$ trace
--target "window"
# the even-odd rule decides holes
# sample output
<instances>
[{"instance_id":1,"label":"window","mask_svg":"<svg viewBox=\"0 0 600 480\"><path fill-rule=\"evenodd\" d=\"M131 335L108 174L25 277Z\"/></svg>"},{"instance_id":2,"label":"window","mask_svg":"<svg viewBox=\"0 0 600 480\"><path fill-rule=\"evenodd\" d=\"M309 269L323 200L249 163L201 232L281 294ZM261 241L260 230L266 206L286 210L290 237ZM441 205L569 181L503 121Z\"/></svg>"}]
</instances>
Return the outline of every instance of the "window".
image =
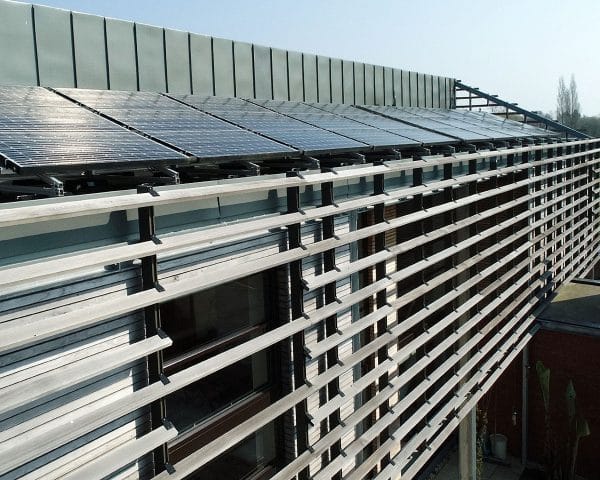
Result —
<instances>
[{"instance_id":1,"label":"window","mask_svg":"<svg viewBox=\"0 0 600 480\"><path fill-rule=\"evenodd\" d=\"M276 305L277 291L272 270L253 275L169 302L161 306L162 327L174 342L164 353L164 368L167 375L177 372L257 337L276 325ZM277 348L271 348L247 357L166 397L167 417L181 434L168 445L170 460L173 464L231 430L269 405L279 397L278 362ZM262 470L269 469L276 456L275 434L278 425L266 426L202 468L205 475L230 479L255 478Z\"/></svg>"}]
</instances>

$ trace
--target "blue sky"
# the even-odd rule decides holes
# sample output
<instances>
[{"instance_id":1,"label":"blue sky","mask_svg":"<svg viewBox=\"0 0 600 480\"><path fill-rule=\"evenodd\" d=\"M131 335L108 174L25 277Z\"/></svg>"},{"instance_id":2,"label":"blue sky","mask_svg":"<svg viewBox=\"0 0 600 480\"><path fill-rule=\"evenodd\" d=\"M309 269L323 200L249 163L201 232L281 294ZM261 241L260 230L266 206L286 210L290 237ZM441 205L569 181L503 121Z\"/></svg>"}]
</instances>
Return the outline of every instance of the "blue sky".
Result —
<instances>
[{"instance_id":1,"label":"blue sky","mask_svg":"<svg viewBox=\"0 0 600 480\"><path fill-rule=\"evenodd\" d=\"M412 1L402 0L260 0L256 1L230 0L41 0L36 3L261 44L455 77L466 83L532 110L551 111L555 109L558 77L574 74L578 85L581 106L585 115L600 115L600 63L597 51L600 44L600 3L596 0L497 0Z\"/></svg>"}]
</instances>

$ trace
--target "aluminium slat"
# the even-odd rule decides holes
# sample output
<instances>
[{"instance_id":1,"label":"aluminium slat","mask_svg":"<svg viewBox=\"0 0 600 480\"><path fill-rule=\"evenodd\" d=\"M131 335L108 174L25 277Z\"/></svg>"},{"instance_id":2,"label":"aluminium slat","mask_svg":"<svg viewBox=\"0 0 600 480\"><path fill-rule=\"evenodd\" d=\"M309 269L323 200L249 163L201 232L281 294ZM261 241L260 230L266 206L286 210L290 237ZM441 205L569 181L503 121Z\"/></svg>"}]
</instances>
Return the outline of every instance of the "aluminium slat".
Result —
<instances>
[{"instance_id":1,"label":"aluminium slat","mask_svg":"<svg viewBox=\"0 0 600 480\"><path fill-rule=\"evenodd\" d=\"M347 327L341 329L335 334L310 346L305 346L305 350L312 360L316 359L331 349L350 339L382 318L394 313L395 310L392 305L386 305L353 322Z\"/></svg>"},{"instance_id":2,"label":"aluminium slat","mask_svg":"<svg viewBox=\"0 0 600 480\"><path fill-rule=\"evenodd\" d=\"M47 397L54 395L63 390L70 388L142 358L172 345L172 341L169 337L157 335L134 343L113 348L47 373L45 373L2 389L2 402L0 406L0 419L20 408L35 403Z\"/></svg>"},{"instance_id":3,"label":"aluminium slat","mask_svg":"<svg viewBox=\"0 0 600 480\"><path fill-rule=\"evenodd\" d=\"M107 477L111 474L130 463L133 462L147 453L175 438L179 434L173 426L169 425L168 427L162 426L140 437L130 441L94 459L83 466L61 477L64 480L100 480Z\"/></svg>"},{"instance_id":4,"label":"aluminium slat","mask_svg":"<svg viewBox=\"0 0 600 480\"><path fill-rule=\"evenodd\" d=\"M342 471L356 462L356 457L366 448L391 424L398 419L399 415L392 406L388 411L359 435L348 445L343 449L343 454L336 457L328 464L323 468L311 476L311 480L330 480L337 472ZM371 464L369 470L376 466Z\"/></svg>"},{"instance_id":5,"label":"aluminium slat","mask_svg":"<svg viewBox=\"0 0 600 480\"><path fill-rule=\"evenodd\" d=\"M257 351L266 348L275 342L287 337L291 335L290 328L297 329L302 320L298 320L277 329L280 336L285 331L285 335L278 339L274 331L232 349L170 376L166 385L160 382L145 387L118 401L97 409L87 414L82 415L75 412L65 415L63 421L69 428L59 426L39 434L36 441L36 449L24 448L19 442L15 442L4 452L0 452L0 475L65 443L143 406L159 398L163 397L212 373L223 368L223 362L231 360L232 350L240 350L240 359L253 353L248 346L250 342ZM337 366L327 371L319 377L318 382L314 380L308 392L316 391L338 376L344 368ZM379 346L380 341L352 355L358 357L357 362L372 354ZM304 328L310 325L310 321L306 319L301 326Z\"/></svg>"},{"instance_id":6,"label":"aluminium slat","mask_svg":"<svg viewBox=\"0 0 600 480\"><path fill-rule=\"evenodd\" d=\"M187 288L179 286L186 293L182 293L176 288L170 291L157 292L153 290L142 292L128 297L127 301L121 303L111 311L110 307L102 308L102 313L94 312L92 307L88 307L89 314L84 317L75 315L70 312L41 323L46 323L45 329L41 327L40 322L36 322L36 341L70 330L64 325L71 325L73 329L79 326L83 326L115 316L126 313L131 310L186 294L187 292L196 291L197 287L188 286ZM285 263L289 261L280 257L301 258L333 247L322 243L332 243L335 245L347 241L349 236L357 236L355 231L334 239L311 246L305 250L299 249L297 257L290 251L278 255L279 261ZM4 336L5 343L3 348L17 348L26 344L28 336L26 330L8 327L5 331L7 335ZM246 268L238 270L232 279L242 276L253 269L261 270L256 261ZM372 233L371 230L380 230L380 225L361 229L358 238L363 238ZM395 221L389 223L390 228L397 226Z\"/></svg>"},{"instance_id":7,"label":"aluminium slat","mask_svg":"<svg viewBox=\"0 0 600 480\"><path fill-rule=\"evenodd\" d=\"M353 209L355 205L367 206L375 204L380 198L384 200L389 197L389 193L383 196L368 197L361 201L353 200L332 206L324 207L319 207L308 213L287 214L268 219L233 224L222 227L217 227L208 232L202 231L194 233L182 234L176 237L167 237L158 244L151 242L105 248L100 251L87 252L64 256L60 256L54 259L46 259L42 262L13 266L0 270L4 274L0 280L0 285L6 286L13 285L34 279L41 279L55 275L59 272L77 272L89 267L106 265L144 256L166 252L196 244L199 240L205 243L219 239L229 239L256 231L279 227L299 221L305 221L337 213L341 213ZM445 181L398 191L406 195L420 193L443 187Z\"/></svg>"},{"instance_id":8,"label":"aluminium slat","mask_svg":"<svg viewBox=\"0 0 600 480\"><path fill-rule=\"evenodd\" d=\"M338 425L324 436L318 440L316 444L311 445L310 449L303 452L275 474L270 480L288 480L294 476L300 470L308 466L311 461L329 448L334 443L347 433L354 432L354 428L377 408L379 407L383 397L389 398L394 394L393 387L388 386L364 404L363 404L348 417L343 420L343 425Z\"/></svg>"},{"instance_id":9,"label":"aluminium slat","mask_svg":"<svg viewBox=\"0 0 600 480\"><path fill-rule=\"evenodd\" d=\"M322 207L302 212L277 215L271 217L216 226L212 228L160 238L160 243L150 241L137 243L129 245L120 245L69 255L63 255L34 262L29 262L8 267L0 268L0 286L7 287L35 279L39 280L62 273L71 273L83 270L87 268L112 264L150 255L159 255L176 250L192 247L200 249L204 246L211 246L220 239L228 242L291 224L315 219L323 216L341 213L363 206L365 199L355 199L332 206ZM369 197L369 201L383 200L389 195L381 195L377 198Z\"/></svg>"},{"instance_id":10,"label":"aluminium slat","mask_svg":"<svg viewBox=\"0 0 600 480\"><path fill-rule=\"evenodd\" d=\"M390 397L404 385L419 371L430 363L434 361L443 349L436 353L434 351L441 347L438 345L435 349L431 351L429 356L413 366L408 370L402 374L390 380L390 384L394 385L394 389L389 395L385 395L385 398L379 400L380 403ZM509 306L505 308L498 318L495 319L494 322L500 322L502 316L507 316L511 311L513 305L521 303L537 286L534 284L520 294L518 298ZM454 358L456 358L455 363L459 361L463 354L471 350L475 344L479 342L482 337L481 335L478 337L474 337L461 347ZM345 425L344 430L351 429L363 419L363 417L356 418L351 421L350 417L344 420ZM328 440L329 443L324 446L321 445L325 441L325 437L312 446L315 448L326 449L334 442ZM518 314L513 316L509 323L513 326L521 320ZM298 469L305 467L311 459L309 458L305 462L296 464ZM479 315L470 328L464 330L463 335L469 331L479 320ZM375 408L370 407L365 411L370 414ZM284 480L278 474L273 479ZM379 392L374 399L380 397ZM531 309L528 307L522 311ZM470 347L466 345L473 343ZM452 357L446 361L451 361ZM465 328L465 324L461 328ZM544 288L550 288L548 286ZM297 458L294 462L298 460Z\"/></svg>"},{"instance_id":11,"label":"aluminium slat","mask_svg":"<svg viewBox=\"0 0 600 480\"><path fill-rule=\"evenodd\" d=\"M444 428L444 429L433 442L430 443L430 451L435 452L443 443L459 424L466 415L473 409L484 393L488 391L496 380L508 367L512 362L517 354L520 353L525 346L535 334L540 327L535 326L527 335L514 349L498 368L498 370L481 388L476 394L469 398L468 402ZM402 477L409 480L418 472L432 456L426 455L411 464Z\"/></svg>"},{"instance_id":12,"label":"aluminium slat","mask_svg":"<svg viewBox=\"0 0 600 480\"><path fill-rule=\"evenodd\" d=\"M495 364L498 358L502 354L503 348L501 347L490 357L486 357L486 363L478 370L481 372L489 372L491 367ZM529 322L523 322L518 328L516 332L512 334L513 338L522 334L523 332L534 319L537 315L537 312L529 316ZM462 387L458 395L467 395L474 384L472 383L477 381L477 377L474 377ZM463 368L472 369L474 363L471 358ZM535 310L539 313L542 309L542 305ZM503 336L506 334L500 332ZM479 353L478 356L482 356Z\"/></svg>"},{"instance_id":13,"label":"aluminium slat","mask_svg":"<svg viewBox=\"0 0 600 480\"><path fill-rule=\"evenodd\" d=\"M497 379L512 362L515 356L520 353L525 346L535 334L540 327L534 326L516 346L508 356L502 362L492 376L471 396L467 400L465 404L447 424L435 440L431 443L432 451L439 447L458 425L467 413L471 411L484 393L489 390ZM409 469L405 472L405 476L409 478L418 471L430 456L425 456L416 462L412 463Z\"/></svg>"},{"instance_id":14,"label":"aluminium slat","mask_svg":"<svg viewBox=\"0 0 600 480\"><path fill-rule=\"evenodd\" d=\"M175 476L162 476L169 474L164 472L158 478L181 478L200 467L225 450L241 440L247 435L293 406L290 401L284 402L284 409L280 408L278 404L284 401L288 397L294 396L293 404L305 399L312 393L316 392L341 374L371 355L381 347L383 342L388 341L387 337L379 337L377 340L363 347L346 359L352 365L336 365L311 380L310 385L306 384L261 412L261 420L254 416L238 427L235 432L228 432L227 442L221 442L223 436L214 441L180 462L175 467L180 464L182 469L175 472ZM303 395L295 395L302 391Z\"/></svg>"},{"instance_id":15,"label":"aluminium slat","mask_svg":"<svg viewBox=\"0 0 600 480\"><path fill-rule=\"evenodd\" d=\"M27 472L18 480L62 480L64 475L83 466L94 459L120 446L126 442L133 440L150 427L149 419L144 417L147 412L139 412L142 414L130 422L121 422L115 429L109 428L100 436L88 442L80 442L72 449L68 447L62 456L51 455L47 464L44 458L39 459L16 470L15 473ZM142 463L147 459L143 459L140 463Z\"/></svg>"},{"instance_id":16,"label":"aluminium slat","mask_svg":"<svg viewBox=\"0 0 600 480\"><path fill-rule=\"evenodd\" d=\"M281 399L273 403L268 407L249 419L243 422L234 429L229 431L222 435L217 439L201 448L161 473L153 478L154 480L169 479L182 479L194 472L224 451L232 447L241 440L274 419L289 410L293 404L294 405L300 401L312 389L308 386L304 385Z\"/></svg>"},{"instance_id":17,"label":"aluminium slat","mask_svg":"<svg viewBox=\"0 0 600 480\"><path fill-rule=\"evenodd\" d=\"M334 411L340 408L345 403L352 401L353 397L358 394L374 382L376 382L381 374L381 371L385 369L387 365L391 366L392 364L389 359L384 362L379 364L377 368L371 370L356 380L346 389L334 396L329 398L327 402L316 410L310 413L310 420L313 425L318 425L320 421L324 420Z\"/></svg>"},{"instance_id":18,"label":"aluminium slat","mask_svg":"<svg viewBox=\"0 0 600 480\"><path fill-rule=\"evenodd\" d=\"M382 480L401 476L410 480L419 470L443 442L454 430L467 413L471 411L479 400L491 387L495 381L511 363L515 357L533 337L538 328L533 327L515 347L512 352L508 355L498 367L494 375L487 380L472 396L465 398L466 403L460 410L445 426L443 430L443 434L430 443L429 455L423 455L422 463L418 461L410 465L412 466L402 475L402 469L406 466L406 462L410 457L404 458L405 451L401 451L398 455L393 458L391 463L375 478L378 480Z\"/></svg>"},{"instance_id":19,"label":"aluminium slat","mask_svg":"<svg viewBox=\"0 0 600 480\"><path fill-rule=\"evenodd\" d=\"M323 475L327 476L328 475L332 475L337 470L342 467L337 464L335 460L330 463L328 467L321 471L315 476L315 480L321 479ZM436 371L428 376L427 382L430 382L430 386L434 384L436 379L435 376L438 372ZM414 389L412 395L419 395L423 389ZM522 280L522 283L525 283L528 279L526 278ZM393 358L394 362L397 362L397 359ZM408 399L404 399L404 402L408 402ZM341 463L341 459L336 461ZM349 456L351 459L352 455ZM508 296L508 293L505 294Z\"/></svg>"},{"instance_id":20,"label":"aluminium slat","mask_svg":"<svg viewBox=\"0 0 600 480\"><path fill-rule=\"evenodd\" d=\"M317 343L316 347L309 349L309 353L313 359L324 353L335 345L348 340L354 335L375 323L380 317L389 315L403 306L411 302L414 296L410 291L409 294L403 295L384 307L375 311L351 324L348 328L344 328L339 334ZM440 278L439 277L426 285L418 288L417 297L421 295L426 291L446 281L446 277ZM464 261L459 268L454 268L446 272L450 278L457 275L471 266L471 262L463 266ZM474 259L473 265L484 258L483 252ZM490 247L489 251L495 251L503 246L494 246ZM525 250L530 245L525 245Z\"/></svg>"},{"instance_id":21,"label":"aluminium slat","mask_svg":"<svg viewBox=\"0 0 600 480\"><path fill-rule=\"evenodd\" d=\"M488 255L502 248L516 239L524 235L524 232L519 232L491 247L465 262L461 262L460 266L455 267L449 270L444 274L426 284L417 288L395 300L389 305L373 312L367 316L354 322L347 328L342 330L339 335L330 337L329 338L317 343L315 347L307 348L308 353L314 358L340 343L347 340L372 324L374 320L379 319L381 314L389 316L388 309L392 307L394 311L407 304L415 298L422 295L425 292L441 284L482 260ZM412 266L405 269L400 270L389 276L392 284L406 278L414 273ZM418 271L431 265L428 261L424 260L416 263ZM519 247L518 252L525 251L531 246L527 241L523 246ZM451 248L439 252L443 258L446 252L453 249ZM475 280L479 281L482 277L476 277ZM532 226L531 230L536 227Z\"/></svg>"},{"instance_id":22,"label":"aluminium slat","mask_svg":"<svg viewBox=\"0 0 600 480\"><path fill-rule=\"evenodd\" d=\"M305 221L337 213L342 213L355 208L354 205L368 206L373 205L381 198L383 200L390 199L391 192L385 195L372 197L362 201L352 200L337 205L325 207L319 207L313 211L282 215L271 218L238 223L216 227L208 231L203 230L199 232L182 234L175 237L167 237L159 244L148 242L122 246L106 247L99 251L87 252L47 259L42 262L37 262L0 269L0 273L3 273L0 284L6 287L35 279L39 280L56 275L60 272L73 273L87 268L125 261L147 255L163 253L195 245L199 242L206 243L220 239L243 238L249 233L274 228L304 220ZM429 191L451 184L455 180L449 180L396 191L405 195L412 195ZM462 181L467 181L471 178L482 178L503 170L483 172L461 178ZM523 168L523 164L519 166L510 168Z\"/></svg>"},{"instance_id":23,"label":"aluminium slat","mask_svg":"<svg viewBox=\"0 0 600 480\"><path fill-rule=\"evenodd\" d=\"M510 309L508 308L506 308L505 311ZM417 366L419 365L415 366L415 367L419 367ZM363 477L359 477L357 478L361 478ZM510 308L512 308L511 306ZM522 296L521 297L522 299ZM513 303L514 305L514 302Z\"/></svg>"},{"instance_id":24,"label":"aluminium slat","mask_svg":"<svg viewBox=\"0 0 600 480\"><path fill-rule=\"evenodd\" d=\"M434 396L438 397L436 402L432 397L416 412L412 415L410 419L406 422L393 433L392 437L400 439L407 435L415 425L424 417L424 413L418 411L431 411L438 402L443 399L451 389L447 384L459 384L454 377L445 384L446 388L438 390ZM428 421L428 427L420 432L410 439L408 443L404 445L402 451L395 458L401 457L408 452L408 456L412 453L411 448L418 447L424 440L424 432L431 431L441 423L441 419L445 418L455 407L456 404L451 403L443 406L433 419ZM389 446L383 446L378 451L378 457L383 456L389 453ZM458 394L455 397L467 399L468 392L462 395ZM530 321L523 323L529 326L533 320L530 317ZM352 475L348 478L354 479L359 478L358 476ZM460 371L468 372L468 369L461 367ZM460 372L455 375L460 377ZM476 354L481 357L480 353Z\"/></svg>"},{"instance_id":25,"label":"aluminium slat","mask_svg":"<svg viewBox=\"0 0 600 480\"><path fill-rule=\"evenodd\" d=\"M421 367L422 362L410 368L416 369L413 374L408 376L404 374L391 380L391 384L392 383L398 387L388 396L384 399L379 401L383 401L388 398L394 393L411 378L416 374L417 370L419 370L425 366ZM345 419L344 423L348 425L346 428L353 428L362 418L349 423L349 419ZM298 458L292 463L296 463L296 468L300 469L307 465L310 460L310 458L305 461L306 462L297 463ZM313 448L327 448L334 442L332 441L324 446L319 447L325 439L321 439L316 445L313 445ZM425 359L426 365L435 359L435 357L432 357L434 352L432 351L427 359ZM519 298L523 298L529 294L529 290L533 292L535 285L523 293ZM507 307L504 311L504 315L508 315L510 313L510 309ZM275 479L279 480L283 480L283 477L276 475ZM517 316L510 322L516 323L518 320ZM403 380L402 383L398 384L397 383L398 380ZM369 414L374 408L369 408ZM477 342L479 339L476 338L475 341ZM460 354L459 356L455 358L460 358ZM380 395L378 393L377 397Z\"/></svg>"},{"instance_id":26,"label":"aluminium slat","mask_svg":"<svg viewBox=\"0 0 600 480\"><path fill-rule=\"evenodd\" d=\"M503 333L503 342L501 346L497 348L493 355L486 357L486 362L479 368L480 376L475 375L466 382L459 390L456 395L459 398L467 400L472 393L472 389L483 380L486 374L493 374L498 372L494 365L501 360L505 352L514 349L515 341L523 335L527 335L526 329L529 330L535 319L536 315L529 315L526 321L522 322L514 332L510 332L506 338L507 333ZM442 424L443 419L453 410L452 406L445 405L429 423L431 429L438 427ZM419 438L411 439L414 445L419 445ZM427 430L418 435L426 436ZM466 365L462 369L467 369L470 367ZM410 452L410 448L406 448L406 451ZM409 430L405 429L407 434Z\"/></svg>"},{"instance_id":27,"label":"aluminium slat","mask_svg":"<svg viewBox=\"0 0 600 480\"><path fill-rule=\"evenodd\" d=\"M432 409L436 403L435 398L443 399L456 385L460 383L469 370L461 368L456 374L429 398L427 403L425 404L406 421L403 424L401 428L408 432L420 421L426 416L420 411ZM347 456L337 458L313 476L314 480L324 480L329 478L337 471L350 465L354 460L354 455L364 447L359 441L354 441L346 450ZM411 393L399 401L391 410L401 411L408 407L425 391L434 384L443 373L440 369L436 369L416 388L412 389ZM379 419L375 425L380 424L377 430L381 431L394 421L398 416L393 414L393 418L387 423ZM460 357L451 357L449 362L448 369L455 363L459 361ZM398 440L403 437L395 431L393 436L397 436ZM367 465L372 464L366 461ZM363 478L360 475L356 478Z\"/></svg>"},{"instance_id":28,"label":"aluminium slat","mask_svg":"<svg viewBox=\"0 0 600 480\"><path fill-rule=\"evenodd\" d=\"M462 358L475 347L481 336L476 336L459 348L455 355L449 358L437 369L431 374L435 375L435 379L440 378L444 372L448 370L461 361ZM505 335L498 331L493 337L484 347L476 352L475 355L480 360L486 356ZM426 389L426 384L432 385L436 381L430 382L431 376L427 377L410 394L399 402L405 404L412 403L419 393ZM359 466L348 476L347 480L356 480L361 479L371 469L365 468L369 461L364 464ZM508 317L513 305L519 304L535 288L529 287L523 294L501 313L501 317ZM389 453L388 444L384 444L368 459L373 461L384 456ZM417 373L423 369L417 364L409 368L407 373L408 379L412 378ZM521 321L520 314L517 314L508 322L507 327L511 329ZM521 313L525 312L531 309L530 305L521 309ZM399 433L395 431L391 438L397 437ZM400 408L401 404L395 407ZM540 299L536 297L536 302Z\"/></svg>"},{"instance_id":29,"label":"aluminium slat","mask_svg":"<svg viewBox=\"0 0 600 480\"><path fill-rule=\"evenodd\" d=\"M220 267L215 269L209 280L202 282L198 285L191 281L166 288L162 291L149 290L131 295L117 305L111 302L107 305L87 307L78 312L71 312L53 317L45 321L33 322L29 329L35 325L36 335L32 340L27 329L28 325L25 321L20 328L13 326L5 327L3 338L0 341L0 351L22 347L34 340L37 341L54 336L138 309L154 303L162 302L222 283L228 279L234 280L262 270L266 267L264 259L250 261L242 267L238 265L235 273L226 267ZM277 260L270 260L269 266L275 266L312 255L381 232L409 223L421 218L416 214L411 217L407 216L392 220L385 224L377 224L305 247L288 251L272 256ZM480 199L482 195L476 194L465 198L461 204L467 204ZM427 216L439 213L439 209L428 209L425 214L421 211L420 215ZM446 211L457 207L458 201L441 210ZM514 188L528 183L524 181L510 185ZM200 272L213 271L212 269L201 269ZM496 193L495 189L485 193Z\"/></svg>"},{"instance_id":30,"label":"aluminium slat","mask_svg":"<svg viewBox=\"0 0 600 480\"><path fill-rule=\"evenodd\" d=\"M148 194L136 194L130 193L114 195L107 198L91 199L79 199L75 202L59 202L40 206L12 207L0 209L0 227L97 214L156 205L167 205L180 202L195 201L222 196L239 194L239 183L232 182L218 185L198 186L169 190L161 190L158 197ZM309 176L305 178L295 177L273 179L249 180L243 184L245 192L250 193L295 186L312 185L323 182L355 179L364 176L359 169L349 169ZM502 155L515 154L553 148L595 143L597 140L590 140L533 146L502 150ZM458 163L470 159L482 159L501 155L498 151L474 153L472 158L466 155L446 157ZM381 166L377 173L386 173L414 168L409 164L390 166ZM599 149L580 152L575 156L583 156L600 151Z\"/></svg>"}]
</instances>

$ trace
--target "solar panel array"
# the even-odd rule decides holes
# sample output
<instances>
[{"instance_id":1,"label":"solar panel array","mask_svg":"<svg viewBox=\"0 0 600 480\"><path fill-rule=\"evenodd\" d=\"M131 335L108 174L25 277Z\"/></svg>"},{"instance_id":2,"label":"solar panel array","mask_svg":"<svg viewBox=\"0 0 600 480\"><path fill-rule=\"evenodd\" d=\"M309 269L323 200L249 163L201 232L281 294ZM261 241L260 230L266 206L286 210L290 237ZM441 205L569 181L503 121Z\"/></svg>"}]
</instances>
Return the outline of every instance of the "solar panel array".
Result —
<instances>
[{"instance_id":1,"label":"solar panel array","mask_svg":"<svg viewBox=\"0 0 600 480\"><path fill-rule=\"evenodd\" d=\"M548 132L538 128L512 121L500 121L495 115L481 112L482 115L477 115L477 113L472 111L459 112L455 110L433 109L428 109L417 107L407 109L408 111L422 117L433 119L437 121L455 125L471 131L489 135L495 135L494 139L506 139L524 135L524 132L529 132L528 135L539 136L548 136Z\"/></svg>"},{"instance_id":2,"label":"solar panel array","mask_svg":"<svg viewBox=\"0 0 600 480\"><path fill-rule=\"evenodd\" d=\"M420 128L365 110L350 105L340 104L322 104L314 103L313 106L328 112L351 119L357 122L377 128L415 141L421 144L429 145L458 143L457 139L445 135Z\"/></svg>"},{"instance_id":3,"label":"solar panel array","mask_svg":"<svg viewBox=\"0 0 600 480\"><path fill-rule=\"evenodd\" d=\"M337 152L365 150L370 147L366 144L298 120L288 115L282 114L245 100L236 98L228 98L187 95L173 95L173 97L200 110L257 133L302 151L306 154L313 155L326 152Z\"/></svg>"},{"instance_id":4,"label":"solar panel array","mask_svg":"<svg viewBox=\"0 0 600 480\"><path fill-rule=\"evenodd\" d=\"M304 154L338 153L347 151L364 152L380 149L507 139L550 135L545 130L480 112L459 112L454 110L343 105L266 100L250 100L205 96L75 89L59 89L57 93L41 87L0 86L0 165L21 172L41 172L151 166L157 163L177 165L194 161L267 160L273 158L297 158Z\"/></svg>"},{"instance_id":5,"label":"solar panel array","mask_svg":"<svg viewBox=\"0 0 600 480\"><path fill-rule=\"evenodd\" d=\"M0 86L0 153L1 165L18 171L37 170L93 169L99 166L112 167L134 163L158 162L173 163L187 160L184 155L147 139L80 107L52 92L40 87L22 87Z\"/></svg>"},{"instance_id":6,"label":"solar panel array","mask_svg":"<svg viewBox=\"0 0 600 480\"><path fill-rule=\"evenodd\" d=\"M469 142L478 141L492 141L499 138L509 138L500 134L474 126L470 127L469 125L442 115L431 115L425 116L421 115L414 109L407 107L401 109L389 106L368 106L369 110L418 127L428 129L460 140Z\"/></svg>"},{"instance_id":7,"label":"solar panel array","mask_svg":"<svg viewBox=\"0 0 600 480\"><path fill-rule=\"evenodd\" d=\"M171 144L200 159L233 159L276 156L280 157L292 154L296 154L295 150L197 110L158 93L150 92L128 92L73 89L60 89L60 91L79 102L92 108L107 116L161 141Z\"/></svg>"},{"instance_id":8,"label":"solar panel array","mask_svg":"<svg viewBox=\"0 0 600 480\"><path fill-rule=\"evenodd\" d=\"M418 146L421 142L359 122L354 119L335 114L306 103L270 100L254 100L254 102L271 110L291 117L303 122L363 143L375 148L410 146Z\"/></svg>"},{"instance_id":9,"label":"solar panel array","mask_svg":"<svg viewBox=\"0 0 600 480\"><path fill-rule=\"evenodd\" d=\"M460 112L455 110L446 111L456 117L460 116L465 122L486 125L490 128L497 129L501 128L504 131L511 134L516 137L547 137L554 134L553 132L524 123L502 118L496 115L484 112L468 111Z\"/></svg>"}]
</instances>

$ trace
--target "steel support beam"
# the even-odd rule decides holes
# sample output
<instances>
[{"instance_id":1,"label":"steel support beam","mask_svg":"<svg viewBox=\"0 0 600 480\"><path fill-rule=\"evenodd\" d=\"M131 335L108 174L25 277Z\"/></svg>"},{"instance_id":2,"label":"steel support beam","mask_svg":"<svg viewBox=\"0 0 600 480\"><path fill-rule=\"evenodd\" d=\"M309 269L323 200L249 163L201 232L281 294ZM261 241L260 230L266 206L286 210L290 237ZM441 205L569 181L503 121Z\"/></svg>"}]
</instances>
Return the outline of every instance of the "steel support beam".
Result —
<instances>
[{"instance_id":1,"label":"steel support beam","mask_svg":"<svg viewBox=\"0 0 600 480\"><path fill-rule=\"evenodd\" d=\"M156 241L156 230L153 206L138 208L139 242ZM156 255L141 257L141 270L142 290L152 290L158 287L158 268ZM153 304L144 308L145 332L147 338L162 334L161 325L160 308L159 304ZM163 358L162 351L160 350L147 356L148 376L148 383L152 384L162 381L163 375ZM164 398L150 403L151 430L156 430L164 426L166 413ZM168 450L166 444L162 444L153 450L154 473L158 474L164 470L168 462ZM142 185L137 190L140 194L153 192L152 186Z\"/></svg>"}]
</instances>

